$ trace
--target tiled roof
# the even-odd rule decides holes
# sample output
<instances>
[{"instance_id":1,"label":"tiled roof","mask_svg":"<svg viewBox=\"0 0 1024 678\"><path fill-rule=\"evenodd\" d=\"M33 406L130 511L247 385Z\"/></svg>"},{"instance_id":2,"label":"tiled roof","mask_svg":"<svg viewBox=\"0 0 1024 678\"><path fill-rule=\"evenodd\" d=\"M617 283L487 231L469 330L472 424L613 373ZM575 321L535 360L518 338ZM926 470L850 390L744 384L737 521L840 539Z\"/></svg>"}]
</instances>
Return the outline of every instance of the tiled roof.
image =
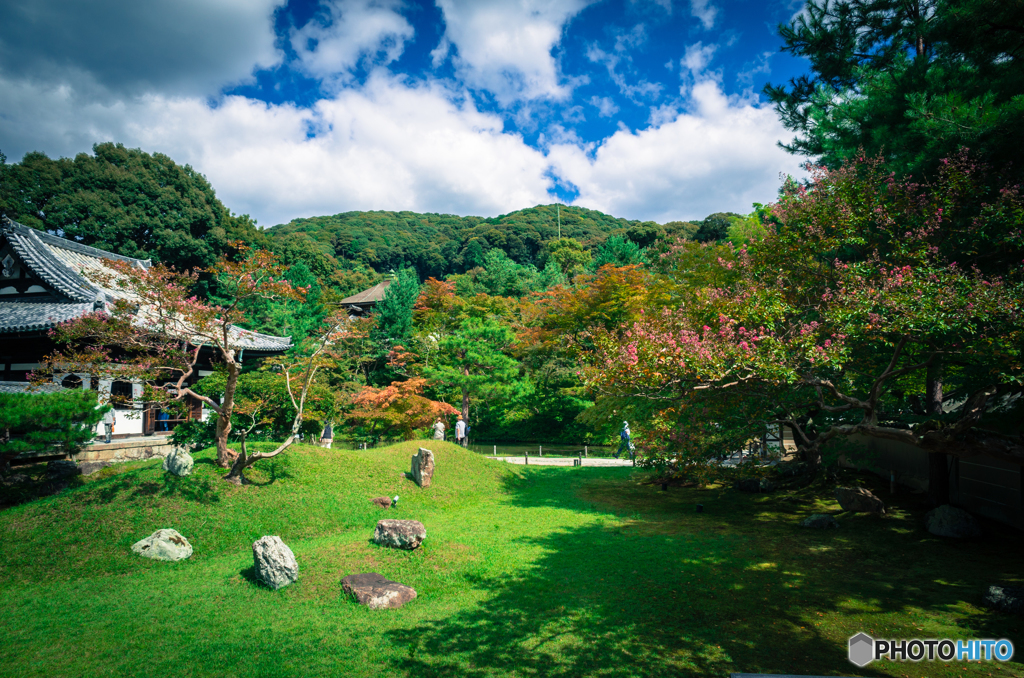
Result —
<instances>
[{"instance_id":1,"label":"tiled roof","mask_svg":"<svg viewBox=\"0 0 1024 678\"><path fill-rule=\"evenodd\" d=\"M380 302L384 297L385 293L391 282L390 280L385 280L373 287L341 300L339 303L345 305L371 305Z\"/></svg>"},{"instance_id":2,"label":"tiled roof","mask_svg":"<svg viewBox=\"0 0 1024 678\"><path fill-rule=\"evenodd\" d=\"M47 329L59 323L79 317L94 310L93 303L13 302L0 302L0 333L31 331Z\"/></svg>"},{"instance_id":3,"label":"tiled roof","mask_svg":"<svg viewBox=\"0 0 1024 678\"><path fill-rule=\"evenodd\" d=\"M236 348L255 351L283 351L291 347L290 337L278 337L236 327L231 327L232 344Z\"/></svg>"},{"instance_id":4,"label":"tiled roof","mask_svg":"<svg viewBox=\"0 0 1024 678\"><path fill-rule=\"evenodd\" d=\"M32 384L28 382L0 381L0 393L22 393L36 392L53 393L64 389L58 384L52 384L48 383L36 387L31 390Z\"/></svg>"},{"instance_id":5,"label":"tiled roof","mask_svg":"<svg viewBox=\"0 0 1024 678\"><path fill-rule=\"evenodd\" d=\"M4 218L0 225L0 230L23 263L35 274L55 290L69 299L69 303L21 301L0 301L0 333L43 330L62 322L86 314L106 302L125 296L125 292L105 288L88 280L88 272L110 272L103 260L118 260L131 262L141 268L150 268L151 261L122 256L84 245L33 229ZM290 337L278 337L233 327L231 332L234 348L247 350L281 352L291 347Z\"/></svg>"}]
</instances>

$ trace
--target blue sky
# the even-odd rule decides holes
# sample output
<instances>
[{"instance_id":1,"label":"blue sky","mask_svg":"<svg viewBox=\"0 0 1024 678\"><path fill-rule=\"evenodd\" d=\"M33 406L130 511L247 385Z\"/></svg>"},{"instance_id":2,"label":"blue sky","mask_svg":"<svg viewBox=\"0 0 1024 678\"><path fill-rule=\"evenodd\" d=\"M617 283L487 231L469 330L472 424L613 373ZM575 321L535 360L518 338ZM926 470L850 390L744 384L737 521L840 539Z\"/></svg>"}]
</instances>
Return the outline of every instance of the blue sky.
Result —
<instances>
[{"instance_id":1,"label":"blue sky","mask_svg":"<svg viewBox=\"0 0 1024 678\"><path fill-rule=\"evenodd\" d=\"M598 209L621 217L662 221L701 218L714 211L750 211L751 203L772 201L783 173L801 174L800 161L777 148L776 141L790 138L760 93L766 82L780 83L803 72L807 63L781 53L776 27L801 10L801 2L734 0L571 0L527 1L448 0L405 2L390 0L158 0L148 3L100 0L87 4L58 0L7 0L0 10L0 148L13 162L32 149L70 157L108 139L165 154L206 174L227 206L268 226L297 217L364 209L402 209L488 216L555 201Z\"/></svg>"}]
</instances>

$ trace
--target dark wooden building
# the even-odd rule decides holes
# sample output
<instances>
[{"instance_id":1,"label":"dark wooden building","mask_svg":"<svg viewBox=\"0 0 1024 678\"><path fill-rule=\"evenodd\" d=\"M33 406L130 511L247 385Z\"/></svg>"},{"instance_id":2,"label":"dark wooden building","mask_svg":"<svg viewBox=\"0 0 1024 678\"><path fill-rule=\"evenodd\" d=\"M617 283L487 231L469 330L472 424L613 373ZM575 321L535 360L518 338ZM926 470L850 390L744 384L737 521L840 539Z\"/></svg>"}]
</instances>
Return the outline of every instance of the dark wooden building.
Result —
<instances>
[{"instance_id":1,"label":"dark wooden building","mask_svg":"<svg viewBox=\"0 0 1024 678\"><path fill-rule=\"evenodd\" d=\"M114 301L120 293L100 286L88 278L87 272L109 270L104 261L113 260L127 261L142 269L150 267L151 261L130 258L87 246L13 222L6 218L0 219L0 392L27 391L29 374L38 367L41 358L56 349L48 332L57 324L103 308ZM124 412L119 417L118 436L158 433L173 426L174 421L159 418L161 413L141 401L142 384L112 379L105 375L76 374L54 375L55 387L97 389L102 400L111 394L135 398L133 404L116 405ZM238 330L232 333L243 359L253 361L283 352L291 346L290 338ZM213 350L203 348L201 352L197 379L212 373ZM189 418L204 416L201 404L197 400L190 409Z\"/></svg>"}]
</instances>

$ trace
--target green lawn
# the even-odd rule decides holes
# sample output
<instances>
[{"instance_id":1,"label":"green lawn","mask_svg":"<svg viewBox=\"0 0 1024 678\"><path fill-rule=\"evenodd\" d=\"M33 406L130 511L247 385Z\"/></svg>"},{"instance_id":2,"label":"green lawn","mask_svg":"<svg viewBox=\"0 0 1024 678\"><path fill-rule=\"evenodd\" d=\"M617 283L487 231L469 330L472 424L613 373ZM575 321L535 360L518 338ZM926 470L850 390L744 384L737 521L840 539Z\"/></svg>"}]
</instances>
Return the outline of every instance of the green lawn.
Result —
<instances>
[{"instance_id":1,"label":"green lawn","mask_svg":"<svg viewBox=\"0 0 1024 678\"><path fill-rule=\"evenodd\" d=\"M450 444L430 442L438 462L434 486L422 491L403 476L417 442L366 452L299 447L251 471L252 486L236 487L221 482L210 451L198 454L195 474L186 478L168 477L156 461L118 465L58 495L0 512L0 675L7 676L727 676L731 671L862 676L1024 676L1024 620L985 611L978 604L988 582L1024 580L1024 548L1020 534L1005 530L971 543L953 543L925 533L920 508L906 495L885 518L841 515L838 531L802 530L795 523L812 512L839 510L824 490L753 495L722 489L670 489L641 484L642 472L629 468L537 468L490 461ZM846 661L846 639L861 630L879 637L1008 637L1019 647L1014 663L874 663L860 671ZM420 597L401 610L370 611L342 597L340 581L346 574L374 571L416 588ZM251 543L265 534L280 535L298 556L300 582L275 593L253 582ZM153 562L130 553L130 544L162 527L174 527L191 541L196 553L181 563ZM411 553L382 549L370 542L377 518L416 518L428 527L424 547ZM401 494L400 509L383 511L368 500Z\"/></svg>"}]
</instances>

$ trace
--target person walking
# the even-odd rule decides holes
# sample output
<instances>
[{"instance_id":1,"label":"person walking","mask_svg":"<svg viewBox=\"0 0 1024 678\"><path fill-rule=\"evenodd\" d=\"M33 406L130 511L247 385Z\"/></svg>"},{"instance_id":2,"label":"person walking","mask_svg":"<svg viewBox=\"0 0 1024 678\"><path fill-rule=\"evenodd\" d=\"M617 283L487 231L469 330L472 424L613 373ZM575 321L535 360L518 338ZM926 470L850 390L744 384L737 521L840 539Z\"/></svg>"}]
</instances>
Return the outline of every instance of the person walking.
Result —
<instances>
[{"instance_id":1,"label":"person walking","mask_svg":"<svg viewBox=\"0 0 1024 678\"><path fill-rule=\"evenodd\" d=\"M115 410L112 408L103 415L103 422L105 430L105 443L110 443L112 435L114 431L116 420Z\"/></svg>"},{"instance_id":2,"label":"person walking","mask_svg":"<svg viewBox=\"0 0 1024 678\"><path fill-rule=\"evenodd\" d=\"M327 422L323 430L320 440L321 446L330 450L333 440L333 427L331 422Z\"/></svg>"},{"instance_id":3,"label":"person walking","mask_svg":"<svg viewBox=\"0 0 1024 678\"><path fill-rule=\"evenodd\" d=\"M466 423L461 415L459 415L457 420L455 429L456 443L465 447L467 443L466 438L467 427Z\"/></svg>"},{"instance_id":4,"label":"person walking","mask_svg":"<svg viewBox=\"0 0 1024 678\"><path fill-rule=\"evenodd\" d=\"M439 416L435 422L433 426L433 439L443 441L445 438L445 426L441 418Z\"/></svg>"},{"instance_id":5,"label":"person walking","mask_svg":"<svg viewBox=\"0 0 1024 678\"><path fill-rule=\"evenodd\" d=\"M620 433L620 445L614 456L617 460L623 452L627 452L630 458L633 459L634 453L634 446L630 440L631 434L628 422L624 420Z\"/></svg>"}]
</instances>

